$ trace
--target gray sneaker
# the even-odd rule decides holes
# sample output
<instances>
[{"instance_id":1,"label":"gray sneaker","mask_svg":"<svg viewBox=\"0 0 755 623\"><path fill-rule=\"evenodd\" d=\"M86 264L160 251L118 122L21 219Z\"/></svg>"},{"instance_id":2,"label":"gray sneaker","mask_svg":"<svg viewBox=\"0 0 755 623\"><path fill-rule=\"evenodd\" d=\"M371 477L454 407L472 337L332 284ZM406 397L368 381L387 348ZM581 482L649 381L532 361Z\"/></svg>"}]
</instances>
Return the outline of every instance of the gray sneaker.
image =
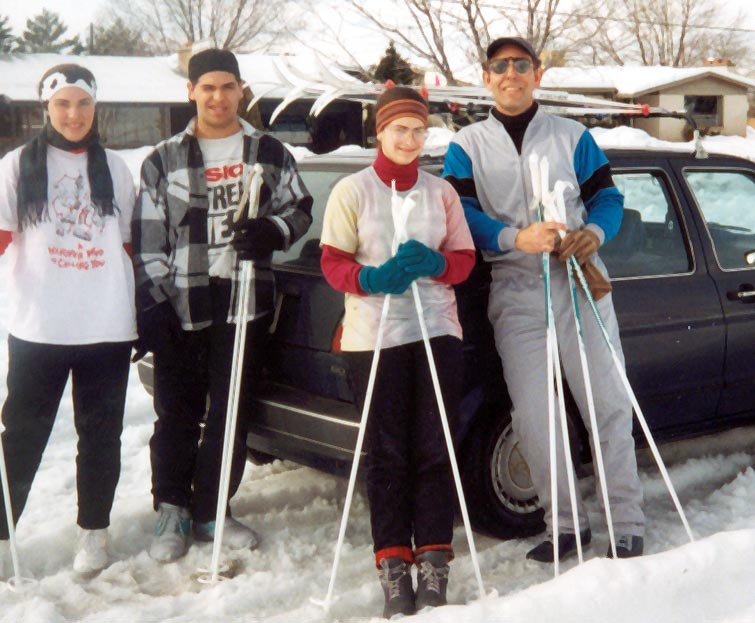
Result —
<instances>
[{"instance_id":1,"label":"gray sneaker","mask_svg":"<svg viewBox=\"0 0 755 623\"><path fill-rule=\"evenodd\" d=\"M223 545L232 549L248 549L253 550L257 548L259 544L259 536L250 528L230 516L226 516L223 528ZM214 540L216 521L204 522L204 523L193 521L193 535L196 540L208 542Z\"/></svg>"},{"instance_id":2,"label":"gray sneaker","mask_svg":"<svg viewBox=\"0 0 755 623\"><path fill-rule=\"evenodd\" d=\"M409 563L398 557L390 557L382 560L380 564L379 577L384 593L385 602L383 614L384 618L389 619L398 614L408 615L415 614L414 593L412 585L411 568Z\"/></svg>"},{"instance_id":3,"label":"gray sneaker","mask_svg":"<svg viewBox=\"0 0 755 623\"><path fill-rule=\"evenodd\" d=\"M445 551L427 551L416 556L416 562L418 570L416 601L416 610L419 611L426 607L435 607L447 604L446 593L449 571L449 553Z\"/></svg>"},{"instance_id":4,"label":"gray sneaker","mask_svg":"<svg viewBox=\"0 0 755 623\"><path fill-rule=\"evenodd\" d=\"M150 557L159 562L171 562L183 556L187 552L189 535L191 524L189 511L185 508L166 503L159 503L158 508L158 517L155 527L155 535L149 550Z\"/></svg>"}]
</instances>

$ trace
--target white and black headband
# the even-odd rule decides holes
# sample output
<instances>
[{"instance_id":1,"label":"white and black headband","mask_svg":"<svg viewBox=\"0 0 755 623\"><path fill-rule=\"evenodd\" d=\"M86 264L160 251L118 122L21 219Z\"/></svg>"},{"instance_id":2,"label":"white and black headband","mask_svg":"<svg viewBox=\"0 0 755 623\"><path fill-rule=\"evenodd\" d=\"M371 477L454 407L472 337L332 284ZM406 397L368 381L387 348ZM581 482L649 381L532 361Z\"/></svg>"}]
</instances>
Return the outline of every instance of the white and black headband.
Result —
<instances>
[{"instance_id":1,"label":"white and black headband","mask_svg":"<svg viewBox=\"0 0 755 623\"><path fill-rule=\"evenodd\" d=\"M92 73L84 67L74 64L62 64L51 68L46 72L40 81L38 88L39 96L40 101L44 103L49 101L58 91L64 88L73 86L85 91L96 103L96 82Z\"/></svg>"}]
</instances>

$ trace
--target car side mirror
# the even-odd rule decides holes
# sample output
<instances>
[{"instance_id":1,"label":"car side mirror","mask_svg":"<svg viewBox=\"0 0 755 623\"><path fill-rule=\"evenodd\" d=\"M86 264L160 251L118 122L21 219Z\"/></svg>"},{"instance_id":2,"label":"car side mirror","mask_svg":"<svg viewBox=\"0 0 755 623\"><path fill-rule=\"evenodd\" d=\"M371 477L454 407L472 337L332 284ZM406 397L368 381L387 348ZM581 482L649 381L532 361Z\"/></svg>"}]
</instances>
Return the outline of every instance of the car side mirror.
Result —
<instances>
[{"instance_id":1,"label":"car side mirror","mask_svg":"<svg viewBox=\"0 0 755 623\"><path fill-rule=\"evenodd\" d=\"M745 253L745 262L749 265L754 265L755 263L755 250L752 250L752 251Z\"/></svg>"}]
</instances>

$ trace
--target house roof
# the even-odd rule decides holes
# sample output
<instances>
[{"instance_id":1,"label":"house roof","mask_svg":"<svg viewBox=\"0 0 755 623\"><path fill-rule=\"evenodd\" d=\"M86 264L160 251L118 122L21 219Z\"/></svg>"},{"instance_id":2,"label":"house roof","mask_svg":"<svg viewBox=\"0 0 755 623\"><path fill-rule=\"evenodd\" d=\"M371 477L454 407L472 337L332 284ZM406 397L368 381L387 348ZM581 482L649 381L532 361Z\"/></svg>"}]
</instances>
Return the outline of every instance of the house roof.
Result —
<instances>
[{"instance_id":1,"label":"house roof","mask_svg":"<svg viewBox=\"0 0 755 623\"><path fill-rule=\"evenodd\" d=\"M99 102L112 103L187 103L187 79L178 69L178 55L163 57L74 56L55 54L19 54L0 57L0 95L17 102L38 102L37 88L39 80L46 70L58 64L73 62L86 67L94 74L98 87L97 98ZM324 69L321 61L313 56L271 56L259 54L237 54L241 75L256 95L266 91L269 97L284 97L290 89L272 86L282 84L279 74L282 70L291 82L302 83L326 71L345 81L352 82L356 80L333 65L329 65Z\"/></svg>"},{"instance_id":2,"label":"house roof","mask_svg":"<svg viewBox=\"0 0 755 623\"><path fill-rule=\"evenodd\" d=\"M546 89L558 89L588 93L607 92L621 98L631 98L692 81L710 77L726 81L740 86L746 89L755 89L755 81L722 68L708 67L680 68L661 66L597 66L583 68L561 67L548 68L544 73L541 86Z\"/></svg>"}]
</instances>

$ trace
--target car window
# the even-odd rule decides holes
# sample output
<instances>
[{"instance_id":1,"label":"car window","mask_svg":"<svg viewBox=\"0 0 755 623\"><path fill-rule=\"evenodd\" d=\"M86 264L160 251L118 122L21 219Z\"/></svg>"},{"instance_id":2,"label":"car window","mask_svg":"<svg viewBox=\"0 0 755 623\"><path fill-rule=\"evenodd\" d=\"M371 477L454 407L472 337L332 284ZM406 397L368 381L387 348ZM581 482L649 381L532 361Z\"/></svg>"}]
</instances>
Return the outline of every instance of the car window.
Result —
<instances>
[{"instance_id":1,"label":"car window","mask_svg":"<svg viewBox=\"0 0 755 623\"><path fill-rule=\"evenodd\" d=\"M712 241L717 261L721 268L727 270L750 268L745 259L745 254L755 249L755 180L749 172L741 171L703 171L685 170L684 175L694 195Z\"/></svg>"},{"instance_id":2,"label":"car window","mask_svg":"<svg viewBox=\"0 0 755 623\"><path fill-rule=\"evenodd\" d=\"M274 263L290 266L319 269L321 256L320 239L322 229L324 212L330 192L338 181L354 171L311 169L305 169L299 171L303 181L313 198L312 215L313 222L304 236L300 239L285 252L277 252L274 256Z\"/></svg>"},{"instance_id":3,"label":"car window","mask_svg":"<svg viewBox=\"0 0 755 623\"><path fill-rule=\"evenodd\" d=\"M625 198L624 211L621 228L617 235L601 248L600 255L607 267L611 278L656 276L686 273L691 270L691 257L669 189L668 180L659 172L627 172L615 171L613 177L615 184Z\"/></svg>"}]
</instances>

